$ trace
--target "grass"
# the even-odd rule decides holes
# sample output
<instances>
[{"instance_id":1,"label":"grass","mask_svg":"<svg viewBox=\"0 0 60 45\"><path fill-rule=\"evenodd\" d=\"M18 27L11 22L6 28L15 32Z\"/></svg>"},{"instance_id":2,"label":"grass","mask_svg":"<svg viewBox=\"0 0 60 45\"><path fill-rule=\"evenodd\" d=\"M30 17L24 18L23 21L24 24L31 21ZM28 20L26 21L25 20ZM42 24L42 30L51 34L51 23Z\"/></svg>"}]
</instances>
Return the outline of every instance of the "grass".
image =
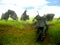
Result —
<instances>
[{"instance_id":1,"label":"grass","mask_svg":"<svg viewBox=\"0 0 60 45\"><path fill-rule=\"evenodd\" d=\"M33 26L32 23L34 23L30 20L24 21L14 21L10 20L6 21L4 20L0 20L0 45L56 45L56 43L60 42L60 19L59 21L55 20L54 20L50 22L47 23L50 24L49 29L47 32L47 35L43 43L39 42L39 43L34 41L36 41L36 30Z\"/></svg>"}]
</instances>

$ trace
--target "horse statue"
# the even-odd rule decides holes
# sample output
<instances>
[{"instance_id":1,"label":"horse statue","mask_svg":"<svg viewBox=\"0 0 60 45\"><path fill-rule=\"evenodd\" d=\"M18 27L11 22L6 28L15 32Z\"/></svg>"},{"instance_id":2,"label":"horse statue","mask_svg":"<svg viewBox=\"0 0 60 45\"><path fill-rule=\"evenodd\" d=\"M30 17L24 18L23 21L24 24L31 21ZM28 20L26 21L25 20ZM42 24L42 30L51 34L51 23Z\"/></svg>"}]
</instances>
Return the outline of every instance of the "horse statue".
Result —
<instances>
[{"instance_id":1,"label":"horse statue","mask_svg":"<svg viewBox=\"0 0 60 45\"><path fill-rule=\"evenodd\" d=\"M47 33L45 32L48 30L48 26L46 22L45 18L42 17L38 15L32 20L34 21L36 19L38 21L34 22L34 27L38 30L36 31L37 33L37 40L35 41L43 41L45 38Z\"/></svg>"},{"instance_id":2,"label":"horse statue","mask_svg":"<svg viewBox=\"0 0 60 45\"><path fill-rule=\"evenodd\" d=\"M25 10L21 17L21 20L25 21L25 20L29 19L29 15L26 14L27 10Z\"/></svg>"},{"instance_id":3,"label":"horse statue","mask_svg":"<svg viewBox=\"0 0 60 45\"><path fill-rule=\"evenodd\" d=\"M9 16L10 17L14 20L17 20L18 19L17 15L14 11L10 10L8 10L8 11L3 14L2 13L1 19L8 20Z\"/></svg>"}]
</instances>

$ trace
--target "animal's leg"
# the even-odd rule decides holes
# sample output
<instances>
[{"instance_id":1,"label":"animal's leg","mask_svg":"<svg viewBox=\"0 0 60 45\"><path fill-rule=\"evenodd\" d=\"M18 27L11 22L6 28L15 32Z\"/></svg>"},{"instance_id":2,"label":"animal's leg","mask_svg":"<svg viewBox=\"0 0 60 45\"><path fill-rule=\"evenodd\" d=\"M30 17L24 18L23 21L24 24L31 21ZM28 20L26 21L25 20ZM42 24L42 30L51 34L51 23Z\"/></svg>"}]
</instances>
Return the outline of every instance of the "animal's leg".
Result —
<instances>
[{"instance_id":1,"label":"animal's leg","mask_svg":"<svg viewBox=\"0 0 60 45\"><path fill-rule=\"evenodd\" d=\"M41 36L40 40L43 41L44 41L44 40L46 36L46 26L42 28L42 31L40 35L41 35L40 38Z\"/></svg>"},{"instance_id":2,"label":"animal's leg","mask_svg":"<svg viewBox=\"0 0 60 45\"><path fill-rule=\"evenodd\" d=\"M41 36L42 32L41 27L39 27L39 29L38 27L36 32L37 34L37 38L36 42L41 41L41 38L42 34Z\"/></svg>"},{"instance_id":3,"label":"animal's leg","mask_svg":"<svg viewBox=\"0 0 60 45\"><path fill-rule=\"evenodd\" d=\"M44 36L45 38L46 34L46 27L45 25L42 31L42 36Z\"/></svg>"}]
</instances>

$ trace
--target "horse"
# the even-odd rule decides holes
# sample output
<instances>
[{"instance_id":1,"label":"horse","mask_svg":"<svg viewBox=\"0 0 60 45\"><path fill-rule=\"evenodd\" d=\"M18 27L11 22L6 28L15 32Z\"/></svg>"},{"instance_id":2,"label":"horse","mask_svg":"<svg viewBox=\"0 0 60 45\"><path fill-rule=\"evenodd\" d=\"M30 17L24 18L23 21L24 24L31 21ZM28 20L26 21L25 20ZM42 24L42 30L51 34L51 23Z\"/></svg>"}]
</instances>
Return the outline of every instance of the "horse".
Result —
<instances>
[{"instance_id":1,"label":"horse","mask_svg":"<svg viewBox=\"0 0 60 45\"><path fill-rule=\"evenodd\" d=\"M21 20L25 20L24 21L28 19L29 19L29 15L26 14L27 10L25 10L21 17Z\"/></svg>"},{"instance_id":2,"label":"horse","mask_svg":"<svg viewBox=\"0 0 60 45\"><path fill-rule=\"evenodd\" d=\"M18 19L17 15L14 11L10 10L8 10L8 11L3 14L2 13L1 19L8 20L9 16L14 20L17 20Z\"/></svg>"},{"instance_id":3,"label":"horse","mask_svg":"<svg viewBox=\"0 0 60 45\"><path fill-rule=\"evenodd\" d=\"M42 17L37 16L32 20L36 19L37 20L34 24L34 27L38 30L36 31L37 35L37 40L35 41L44 41L45 37L46 37L47 33L46 33L48 29L48 26L45 19Z\"/></svg>"}]
</instances>

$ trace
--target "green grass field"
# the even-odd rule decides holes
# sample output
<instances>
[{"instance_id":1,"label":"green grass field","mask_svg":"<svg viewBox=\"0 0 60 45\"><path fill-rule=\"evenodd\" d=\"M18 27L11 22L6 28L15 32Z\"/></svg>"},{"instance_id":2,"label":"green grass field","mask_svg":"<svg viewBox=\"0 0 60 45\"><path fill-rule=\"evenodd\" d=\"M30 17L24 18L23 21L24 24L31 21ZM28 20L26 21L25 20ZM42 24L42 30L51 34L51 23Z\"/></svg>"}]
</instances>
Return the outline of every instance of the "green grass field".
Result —
<instances>
[{"instance_id":1,"label":"green grass field","mask_svg":"<svg viewBox=\"0 0 60 45\"><path fill-rule=\"evenodd\" d=\"M4 20L0 20L0 45L56 45L56 43L60 42L60 19L59 21L55 20L54 20L50 22L47 23L50 24L49 28L47 32L47 35L44 41L45 42L35 42L36 40L36 30L33 26L32 24L34 23L30 20L24 21L14 21L10 20L6 21Z\"/></svg>"}]
</instances>

